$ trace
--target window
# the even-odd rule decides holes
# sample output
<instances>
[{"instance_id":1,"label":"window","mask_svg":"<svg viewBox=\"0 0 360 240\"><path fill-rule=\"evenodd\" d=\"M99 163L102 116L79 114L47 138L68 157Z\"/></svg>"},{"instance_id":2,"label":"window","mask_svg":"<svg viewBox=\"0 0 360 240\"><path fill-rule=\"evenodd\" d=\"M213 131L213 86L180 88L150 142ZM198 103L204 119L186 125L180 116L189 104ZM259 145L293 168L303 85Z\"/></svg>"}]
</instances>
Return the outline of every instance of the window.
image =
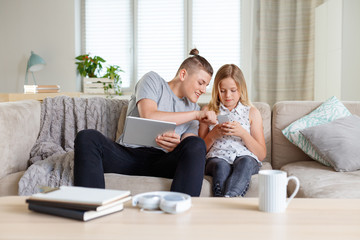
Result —
<instances>
[{"instance_id":1,"label":"window","mask_svg":"<svg viewBox=\"0 0 360 240\"><path fill-rule=\"evenodd\" d=\"M108 64L117 64L126 72L122 74L122 86L124 91L131 91L142 75L149 71L154 71L160 74L165 80L170 81L174 76L182 61L187 57L190 50L195 47L200 51L200 55L204 56L213 66L215 74L219 67L226 63L234 63L241 67L241 0L228 0L224 2L216 0L104 0L84 0L82 9L83 43L83 52L100 56L106 59Z\"/></svg>"},{"instance_id":2,"label":"window","mask_svg":"<svg viewBox=\"0 0 360 240\"><path fill-rule=\"evenodd\" d=\"M158 73L166 80L171 80L175 75L177 70L184 58L184 47L185 42L184 35L184 0L138 0L137 13L137 39L135 47L137 49L136 53L137 59L135 64L137 68L135 78L139 79L146 73L150 71L154 71Z\"/></svg>"},{"instance_id":3,"label":"window","mask_svg":"<svg viewBox=\"0 0 360 240\"><path fill-rule=\"evenodd\" d=\"M214 70L214 75L221 66L228 63L232 63L240 66L241 57L240 48L241 44L240 27L240 1L236 0L218 1L198 0L194 0L192 10L192 44L197 47L202 55L210 62Z\"/></svg>"}]
</instances>

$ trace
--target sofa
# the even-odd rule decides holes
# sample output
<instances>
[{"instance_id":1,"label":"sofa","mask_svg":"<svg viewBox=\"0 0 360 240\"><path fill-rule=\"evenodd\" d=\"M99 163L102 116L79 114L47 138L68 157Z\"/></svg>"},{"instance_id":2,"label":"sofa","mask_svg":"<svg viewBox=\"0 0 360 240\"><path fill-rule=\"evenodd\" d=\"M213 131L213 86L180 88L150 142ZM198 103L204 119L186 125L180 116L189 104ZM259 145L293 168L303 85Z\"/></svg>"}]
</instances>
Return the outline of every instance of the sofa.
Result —
<instances>
[{"instance_id":1,"label":"sofa","mask_svg":"<svg viewBox=\"0 0 360 240\"><path fill-rule=\"evenodd\" d=\"M288 175L293 175L298 177L300 181L300 189L295 197L310 198L360 198L360 189L356 184L360 183L360 170L349 172L337 172L331 167L325 166L313 160L301 150L284 137L281 131L283 129L296 120L310 113L322 104L322 102L316 101L286 101L277 103L273 106L272 113L272 152L271 163L273 168L282 170L288 173ZM353 114L360 116L360 102L356 101L343 101L344 106ZM295 189L295 185L291 180L288 185L288 193L290 194ZM357 160L360 161L360 155Z\"/></svg>"},{"instance_id":2,"label":"sofa","mask_svg":"<svg viewBox=\"0 0 360 240\"><path fill-rule=\"evenodd\" d=\"M262 116L265 140L267 149L267 155L263 162L261 170L270 169L280 169L298 177L301 183L300 190L296 197L333 198L360 198L360 190L353 185L360 180L360 171L350 172L335 172L332 168L324 166L312 160L282 135L281 130L295 120L307 114L319 106L322 102L308 101L290 101L276 103L272 110L267 103L257 102L252 103L259 109ZM18 195L18 183L29 165L29 158L30 152L37 139L40 128L41 102L32 100L14 102L0 103L0 135L3 139L0 143L0 163L2 167L0 171L0 196ZM133 195L144 192L153 191L166 191L170 189L171 179L155 177L135 176L107 173L105 177L106 188L113 189L129 189ZM258 175L253 175L251 181L249 189L245 197L258 197ZM207 197L212 196L210 176L204 176L200 197ZM121 134L125 119L127 106L124 106L118 119L117 137ZM360 102L344 102L345 106L354 114L360 115ZM293 192L294 187L291 181L288 186L289 193Z\"/></svg>"}]
</instances>

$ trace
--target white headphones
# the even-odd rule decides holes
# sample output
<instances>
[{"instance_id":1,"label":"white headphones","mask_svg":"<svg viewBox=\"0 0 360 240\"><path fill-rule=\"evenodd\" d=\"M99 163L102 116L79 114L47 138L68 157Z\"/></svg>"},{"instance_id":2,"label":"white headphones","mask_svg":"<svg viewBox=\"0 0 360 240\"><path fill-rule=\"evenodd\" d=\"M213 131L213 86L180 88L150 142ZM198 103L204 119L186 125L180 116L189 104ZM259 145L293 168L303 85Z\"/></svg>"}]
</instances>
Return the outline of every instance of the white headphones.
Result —
<instances>
[{"instance_id":1,"label":"white headphones","mask_svg":"<svg viewBox=\"0 0 360 240\"><path fill-rule=\"evenodd\" d=\"M145 210L153 210L160 209L165 212L174 214L184 212L191 207L191 196L187 194L175 192L161 191L151 192L143 193L136 195L132 198L132 205L137 206Z\"/></svg>"}]
</instances>

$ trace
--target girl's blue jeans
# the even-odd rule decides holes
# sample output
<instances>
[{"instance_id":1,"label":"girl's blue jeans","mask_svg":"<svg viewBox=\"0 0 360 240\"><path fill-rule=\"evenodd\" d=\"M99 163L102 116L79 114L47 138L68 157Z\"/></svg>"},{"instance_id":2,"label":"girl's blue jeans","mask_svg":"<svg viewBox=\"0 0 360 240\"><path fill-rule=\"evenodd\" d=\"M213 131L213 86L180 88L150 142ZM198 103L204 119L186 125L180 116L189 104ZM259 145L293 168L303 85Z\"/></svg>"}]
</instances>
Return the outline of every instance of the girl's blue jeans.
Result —
<instances>
[{"instance_id":1,"label":"girl's blue jeans","mask_svg":"<svg viewBox=\"0 0 360 240\"><path fill-rule=\"evenodd\" d=\"M225 159L215 157L207 159L205 170L206 175L209 175L213 177L213 192L214 196L219 197L223 196L230 197L245 196L250 184L251 176L259 172L260 165L256 159L250 156L241 156L236 158L233 164L229 164Z\"/></svg>"}]
</instances>

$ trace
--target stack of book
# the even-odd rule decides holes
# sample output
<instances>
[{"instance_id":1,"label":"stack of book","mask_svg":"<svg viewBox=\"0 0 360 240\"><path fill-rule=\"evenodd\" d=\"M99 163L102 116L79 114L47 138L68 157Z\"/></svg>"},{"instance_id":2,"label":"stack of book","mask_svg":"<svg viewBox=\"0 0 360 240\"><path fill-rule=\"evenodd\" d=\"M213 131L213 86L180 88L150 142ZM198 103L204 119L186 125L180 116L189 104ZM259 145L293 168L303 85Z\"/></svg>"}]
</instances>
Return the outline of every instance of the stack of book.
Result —
<instances>
[{"instance_id":1,"label":"stack of book","mask_svg":"<svg viewBox=\"0 0 360 240\"><path fill-rule=\"evenodd\" d=\"M24 85L24 93L56 93L60 92L60 86L58 85Z\"/></svg>"},{"instance_id":2,"label":"stack of book","mask_svg":"<svg viewBox=\"0 0 360 240\"><path fill-rule=\"evenodd\" d=\"M87 221L99 217L103 216L123 210L123 203L131 199L130 195L130 191L113 190L92 188L62 186L59 188L49 189L44 191L43 193L38 193L31 196L27 200L29 210L64 217L71 218L83 221Z\"/></svg>"}]
</instances>

